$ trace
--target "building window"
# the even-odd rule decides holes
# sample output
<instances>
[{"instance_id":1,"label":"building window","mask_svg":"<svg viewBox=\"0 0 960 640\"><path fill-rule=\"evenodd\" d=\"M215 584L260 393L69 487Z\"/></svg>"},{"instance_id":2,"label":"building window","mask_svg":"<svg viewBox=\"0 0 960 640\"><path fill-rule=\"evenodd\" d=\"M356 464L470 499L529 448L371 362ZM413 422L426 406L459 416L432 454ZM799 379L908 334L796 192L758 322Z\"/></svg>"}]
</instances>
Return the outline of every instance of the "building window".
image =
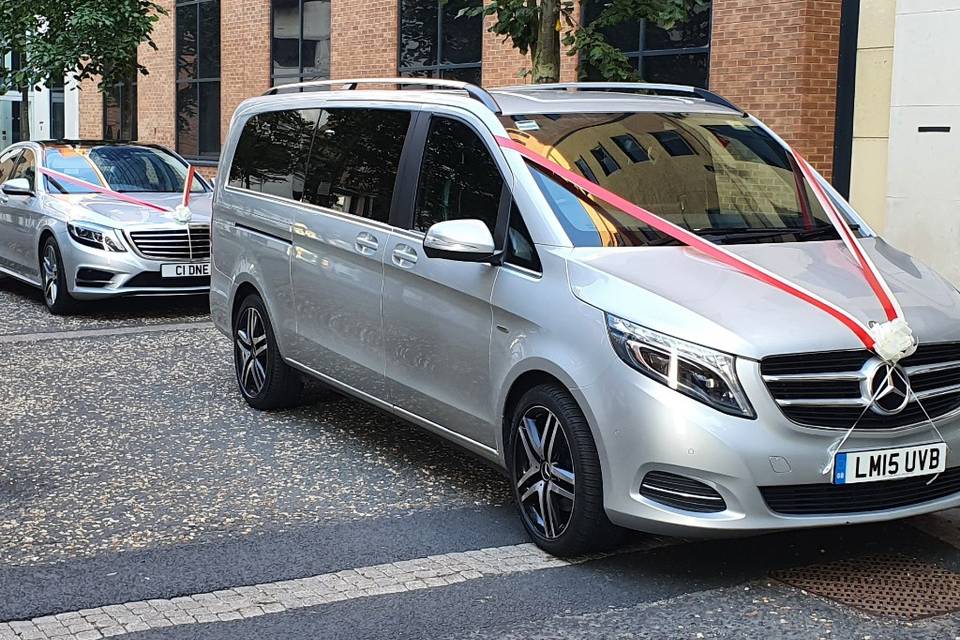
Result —
<instances>
[{"instance_id":1,"label":"building window","mask_svg":"<svg viewBox=\"0 0 960 640\"><path fill-rule=\"evenodd\" d=\"M622 168L602 145L599 145L591 150L591 153L599 164L605 176L608 176Z\"/></svg>"},{"instance_id":2,"label":"building window","mask_svg":"<svg viewBox=\"0 0 960 640\"><path fill-rule=\"evenodd\" d=\"M604 31L607 40L622 51L644 82L681 84L702 87L708 87L711 19L711 4L695 9L687 21L667 30L646 21L620 23ZM587 0L584 4L584 21L588 23L597 17L607 3L603 0ZM588 80L604 80L595 68L586 64L585 74Z\"/></svg>"},{"instance_id":3,"label":"building window","mask_svg":"<svg viewBox=\"0 0 960 640\"><path fill-rule=\"evenodd\" d=\"M65 138L65 115L64 92L64 84L63 79L56 80L51 79L47 86L49 97L49 137L56 140Z\"/></svg>"},{"instance_id":4,"label":"building window","mask_svg":"<svg viewBox=\"0 0 960 640\"><path fill-rule=\"evenodd\" d=\"M135 71L130 80L116 84L104 95L103 104L103 137L108 140L134 140L138 139L137 124L137 74Z\"/></svg>"},{"instance_id":5,"label":"building window","mask_svg":"<svg viewBox=\"0 0 960 640\"><path fill-rule=\"evenodd\" d=\"M481 5L483 0L448 0L444 2L424 0L400 0L400 23L399 72L402 77L430 77L457 80L480 84L483 29L483 20L482 16L458 17L460 9Z\"/></svg>"},{"instance_id":6,"label":"building window","mask_svg":"<svg viewBox=\"0 0 960 640\"><path fill-rule=\"evenodd\" d=\"M13 90L0 94L0 149L21 140L21 91ZM6 69L17 70L21 65L21 56L16 52L10 52L4 55L0 54L0 62Z\"/></svg>"},{"instance_id":7,"label":"building window","mask_svg":"<svg viewBox=\"0 0 960 640\"><path fill-rule=\"evenodd\" d=\"M187 158L214 160L219 156L220 144L220 0L178 0L176 8L176 148L179 153Z\"/></svg>"},{"instance_id":8,"label":"building window","mask_svg":"<svg viewBox=\"0 0 960 640\"><path fill-rule=\"evenodd\" d=\"M330 0L272 0L272 62L271 77L275 86L303 80L326 79L330 77Z\"/></svg>"}]
</instances>

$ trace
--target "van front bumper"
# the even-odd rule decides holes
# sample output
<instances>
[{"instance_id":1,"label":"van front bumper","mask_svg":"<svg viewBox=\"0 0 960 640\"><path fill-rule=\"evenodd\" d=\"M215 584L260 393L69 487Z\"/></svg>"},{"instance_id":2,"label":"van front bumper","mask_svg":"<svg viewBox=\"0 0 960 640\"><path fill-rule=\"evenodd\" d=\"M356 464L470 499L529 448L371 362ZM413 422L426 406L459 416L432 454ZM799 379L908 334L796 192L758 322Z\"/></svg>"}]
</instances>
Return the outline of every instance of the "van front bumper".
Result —
<instances>
[{"instance_id":1,"label":"van front bumper","mask_svg":"<svg viewBox=\"0 0 960 640\"><path fill-rule=\"evenodd\" d=\"M837 513L783 513L782 503L765 499L761 488L784 488L780 494L802 493L822 496L806 500L829 505L836 491L851 491L866 484L832 487L832 473L824 471L832 459L827 449L843 438L844 430L803 427L788 421L770 395L760 376L758 362L738 360L739 378L758 416L754 420L729 416L667 388L617 361L592 385L573 390L593 427L603 470L605 508L610 520L622 526L665 535L720 535L883 521L960 506L960 483L953 485L960 470L960 416L949 416L935 423L947 444L947 472L937 479L944 494L929 500L930 492L918 492L919 501L893 508L853 509ZM676 475L704 484L723 498L722 510L707 513L677 508L641 494L641 482L652 471ZM934 443L941 440L930 424L899 429L854 431L841 451L873 450ZM905 487L896 480L884 485L903 493ZM872 483L882 504L884 487L881 483Z\"/></svg>"}]
</instances>

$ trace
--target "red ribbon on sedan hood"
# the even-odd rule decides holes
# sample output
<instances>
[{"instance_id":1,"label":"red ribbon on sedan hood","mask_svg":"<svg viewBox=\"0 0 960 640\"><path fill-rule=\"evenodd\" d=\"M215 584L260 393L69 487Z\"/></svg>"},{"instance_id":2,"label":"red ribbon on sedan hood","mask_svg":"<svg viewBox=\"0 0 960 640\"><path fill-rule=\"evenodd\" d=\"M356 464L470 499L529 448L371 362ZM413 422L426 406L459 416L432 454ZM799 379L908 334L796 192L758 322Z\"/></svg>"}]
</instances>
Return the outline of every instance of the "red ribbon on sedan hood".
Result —
<instances>
[{"instance_id":1,"label":"red ribbon on sedan hood","mask_svg":"<svg viewBox=\"0 0 960 640\"><path fill-rule=\"evenodd\" d=\"M57 181L62 181L71 183L88 189L95 192L109 196L122 201L154 209L163 212L171 212L169 208L159 205L115 191L75 177L44 167L40 167L39 172Z\"/></svg>"},{"instance_id":2,"label":"red ribbon on sedan hood","mask_svg":"<svg viewBox=\"0 0 960 640\"><path fill-rule=\"evenodd\" d=\"M181 203L177 208L173 209L125 194L60 172L44 167L39 167L39 172L54 180L67 182L113 198L121 201L149 208L166 213L176 213L178 209L188 210L192 186L195 179L196 168L190 164L184 184L184 191L181 199Z\"/></svg>"},{"instance_id":3,"label":"red ribbon on sedan hood","mask_svg":"<svg viewBox=\"0 0 960 640\"><path fill-rule=\"evenodd\" d=\"M894 339L903 345L904 335L910 335L910 341L916 345L904 321L901 309L881 275L867 255L820 184L808 163L794 151L789 150L844 243L853 255L871 288L883 307L888 322L869 327L836 305L792 282L633 203L537 153L511 138L495 136L501 149L516 151L528 161L589 195L617 208L662 233L709 256L719 262L808 303L830 315L850 329L868 349L876 351L886 360L892 359L879 351L893 351L889 349L877 349L878 338L886 343L891 333L902 330ZM900 358L910 348L897 349Z\"/></svg>"}]
</instances>

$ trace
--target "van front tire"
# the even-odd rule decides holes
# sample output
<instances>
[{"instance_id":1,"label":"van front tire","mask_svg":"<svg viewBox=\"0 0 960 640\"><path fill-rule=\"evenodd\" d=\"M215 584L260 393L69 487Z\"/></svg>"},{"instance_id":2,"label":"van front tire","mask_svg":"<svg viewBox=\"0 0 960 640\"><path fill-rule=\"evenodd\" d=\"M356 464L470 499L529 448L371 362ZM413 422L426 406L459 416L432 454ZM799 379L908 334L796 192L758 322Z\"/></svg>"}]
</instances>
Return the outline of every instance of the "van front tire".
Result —
<instances>
[{"instance_id":1,"label":"van front tire","mask_svg":"<svg viewBox=\"0 0 960 640\"><path fill-rule=\"evenodd\" d=\"M556 556L570 556L607 549L620 543L624 532L609 521L604 511L602 478L598 454L590 428L578 404L565 388L555 384L542 384L525 392L513 409L507 460L515 500L525 529L539 547Z\"/></svg>"},{"instance_id":2,"label":"van front tire","mask_svg":"<svg viewBox=\"0 0 960 640\"><path fill-rule=\"evenodd\" d=\"M233 322L234 357L237 382L242 395L249 405L260 410L282 409L296 406L301 396L303 385L302 375L282 359L265 305L258 294L250 294L243 301L238 309Z\"/></svg>"}]
</instances>

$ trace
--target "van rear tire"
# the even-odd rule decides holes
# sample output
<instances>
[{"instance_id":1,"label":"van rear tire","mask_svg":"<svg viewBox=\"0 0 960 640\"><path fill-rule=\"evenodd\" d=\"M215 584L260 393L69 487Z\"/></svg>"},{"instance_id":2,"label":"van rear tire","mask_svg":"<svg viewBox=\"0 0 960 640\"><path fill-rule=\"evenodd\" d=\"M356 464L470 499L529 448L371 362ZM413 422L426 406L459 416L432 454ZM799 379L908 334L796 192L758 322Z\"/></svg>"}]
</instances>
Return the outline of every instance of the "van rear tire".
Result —
<instances>
[{"instance_id":1,"label":"van rear tire","mask_svg":"<svg viewBox=\"0 0 960 640\"><path fill-rule=\"evenodd\" d=\"M237 382L241 394L250 406L260 410L268 410L289 408L298 405L303 389L303 379L301 374L285 362L280 353L266 307L258 294L250 294L242 301L233 320L234 359Z\"/></svg>"}]
</instances>

